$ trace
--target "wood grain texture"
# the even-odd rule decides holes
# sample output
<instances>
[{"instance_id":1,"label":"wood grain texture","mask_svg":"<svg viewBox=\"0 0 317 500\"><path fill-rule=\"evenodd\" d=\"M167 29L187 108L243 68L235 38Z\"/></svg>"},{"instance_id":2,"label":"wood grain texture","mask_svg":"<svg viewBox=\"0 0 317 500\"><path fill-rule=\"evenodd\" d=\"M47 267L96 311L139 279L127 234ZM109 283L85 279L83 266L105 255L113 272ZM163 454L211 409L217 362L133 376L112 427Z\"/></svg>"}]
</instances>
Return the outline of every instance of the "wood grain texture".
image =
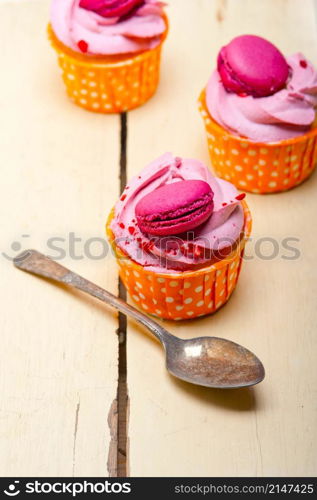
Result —
<instances>
[{"instance_id":1,"label":"wood grain texture","mask_svg":"<svg viewBox=\"0 0 317 500\"><path fill-rule=\"evenodd\" d=\"M130 322L128 332L128 380L130 399L130 466L132 475L149 476L279 476L314 475L317 467L316 445L317 439L316 371L314 367L317 352L316 327L316 237L311 225L312 215L316 213L317 174L295 190L282 194L267 196L248 195L247 200L254 217L253 240L248 248L249 261L245 263L239 286L228 304L212 317L180 323L164 322L165 326L183 339L203 335L214 335L230 339L248 347L260 357L268 371L265 381L253 389L223 392L190 386L173 379L166 373L161 348ZM306 0L304 9L301 0L229 0L225 1L195 0L170 0L168 10L172 28L164 52L161 83L158 93L148 105L129 114L128 169L129 178L154 158L167 151L183 157L195 157L209 163L207 147L202 122L197 110L197 99L213 68L219 48L236 35L250 32L268 37L286 53L301 51L317 65L317 35L312 1ZM255 241L267 237L277 239L280 254L274 259L268 260L256 256ZM299 238L295 245L301 253L299 260L285 260L293 253L282 248L282 241L288 237ZM260 243L260 252L265 255L272 253L272 243Z\"/></svg>"},{"instance_id":2,"label":"wood grain texture","mask_svg":"<svg viewBox=\"0 0 317 500\"><path fill-rule=\"evenodd\" d=\"M253 258L245 263L239 286L229 303L213 317L176 324L165 322L166 327L183 338L199 335L217 335L236 341L256 352L266 366L267 379L255 389L224 392L198 388L177 381L166 373L160 346L132 323L128 324L128 385L130 400L129 437L131 474L142 476L213 476L314 475L317 467L316 446L316 376L314 365L317 352L316 337L316 238L310 224L316 209L317 174L292 192L270 196L247 195L254 220L253 240L247 254ZM48 0L5 0L0 3L0 33L3 69L0 95L1 221L0 250L13 258L17 252L16 242L56 256L56 250L47 249L47 240L55 236L67 241L54 242L67 251L62 263L113 292L117 293L117 270L110 256L106 261L89 258L89 251L98 256L101 243L97 241L84 248L84 243L91 238L102 238L106 215L116 200L119 188L119 117L94 115L75 107L66 99L54 55L47 42L45 30L48 17ZM117 442L117 405L112 403L117 391L117 316L93 300L17 271L2 253L0 257L2 285L1 299L0 412L0 475L69 476L96 476L115 475ZM268 37L287 53L302 51L317 65L316 28L311 0L283 0L169 0L171 31L164 50L161 85L157 94L148 104L128 114L128 176L132 175L157 156L168 150L185 157L196 157L209 164L203 125L197 110L196 100L212 69L219 47L235 35L248 31ZM291 253L282 248L275 260L264 260L255 256L255 242L262 237L275 238L280 244L285 237L295 237L302 256L294 262L281 257ZM79 239L71 257L68 240L71 232Z\"/></svg>"},{"instance_id":3,"label":"wood grain texture","mask_svg":"<svg viewBox=\"0 0 317 500\"><path fill-rule=\"evenodd\" d=\"M60 262L115 293L118 286L117 271L112 262L88 257L101 255L102 242L89 242L90 238L104 238L105 219L119 192L119 117L87 113L67 101L54 54L46 38L49 2L41 0L23 2L0 2L0 34L2 50L2 69L0 103L1 211L1 250L13 258L18 252L9 246L16 241L24 248L33 247L54 257L59 253L46 245L53 236L64 239L54 243L64 250L66 255ZM108 476L107 463L110 438L107 417L117 390L117 315L94 300L18 271L7 258L1 255L1 312L0 413L0 470L2 476ZM71 257L69 240L71 233L82 241L76 241Z\"/></svg>"}]
</instances>

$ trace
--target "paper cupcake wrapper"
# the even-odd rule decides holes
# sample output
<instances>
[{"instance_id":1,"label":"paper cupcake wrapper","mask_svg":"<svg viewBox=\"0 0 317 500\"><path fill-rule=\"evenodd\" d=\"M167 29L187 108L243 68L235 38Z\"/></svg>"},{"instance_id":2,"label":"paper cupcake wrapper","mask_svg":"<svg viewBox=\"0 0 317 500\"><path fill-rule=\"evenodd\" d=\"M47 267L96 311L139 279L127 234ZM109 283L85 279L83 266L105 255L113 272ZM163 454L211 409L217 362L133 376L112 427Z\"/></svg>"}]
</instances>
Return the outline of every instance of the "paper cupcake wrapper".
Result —
<instances>
[{"instance_id":1,"label":"paper cupcake wrapper","mask_svg":"<svg viewBox=\"0 0 317 500\"><path fill-rule=\"evenodd\" d=\"M317 127L299 137L274 143L260 143L237 137L230 134L212 119L206 105L205 92L204 90L199 97L199 109L204 121L207 134L207 140L211 162L217 176L229 181L242 190L254 193L273 193L287 190L296 186L309 177L317 163Z\"/></svg>"},{"instance_id":2,"label":"paper cupcake wrapper","mask_svg":"<svg viewBox=\"0 0 317 500\"><path fill-rule=\"evenodd\" d=\"M152 272L133 261L116 246L113 233L110 228L110 224L113 217L113 211L110 215L107 224L107 234L116 256L119 267L119 274L129 294L138 307L145 312L161 318L173 320L184 320L202 316L213 313L227 302L236 286L241 268L245 244L251 232L252 220L247 204L242 201L245 217L243 235L237 248L226 258L216 263L194 271L175 274Z\"/></svg>"},{"instance_id":3,"label":"paper cupcake wrapper","mask_svg":"<svg viewBox=\"0 0 317 500\"><path fill-rule=\"evenodd\" d=\"M55 35L51 26L48 25L48 34L50 41L58 56L58 62L62 72L62 77L66 87L67 94L74 103L87 110L102 113L118 113L133 109L142 105L154 95L159 82L161 51L163 42L167 35L167 29L159 46L153 49L135 55L94 57L87 56L74 52L61 43Z\"/></svg>"}]
</instances>

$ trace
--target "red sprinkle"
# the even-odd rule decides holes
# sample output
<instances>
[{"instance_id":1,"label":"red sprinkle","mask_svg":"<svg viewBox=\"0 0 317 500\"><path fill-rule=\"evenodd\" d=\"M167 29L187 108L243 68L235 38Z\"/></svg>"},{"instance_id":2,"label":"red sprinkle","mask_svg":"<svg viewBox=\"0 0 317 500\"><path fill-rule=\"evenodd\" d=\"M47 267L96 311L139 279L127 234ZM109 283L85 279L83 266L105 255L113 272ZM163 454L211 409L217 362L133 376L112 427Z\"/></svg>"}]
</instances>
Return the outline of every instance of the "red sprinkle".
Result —
<instances>
[{"instance_id":1,"label":"red sprinkle","mask_svg":"<svg viewBox=\"0 0 317 500\"><path fill-rule=\"evenodd\" d=\"M307 62L304 60L300 60L300 66L304 68L307 68Z\"/></svg>"},{"instance_id":2,"label":"red sprinkle","mask_svg":"<svg viewBox=\"0 0 317 500\"><path fill-rule=\"evenodd\" d=\"M199 257L198 258L201 256L201 249L199 247L195 247L194 253L195 257Z\"/></svg>"},{"instance_id":3,"label":"red sprinkle","mask_svg":"<svg viewBox=\"0 0 317 500\"><path fill-rule=\"evenodd\" d=\"M244 199L246 195L247 194L243 193L241 194L237 196L236 195L236 200L240 201Z\"/></svg>"},{"instance_id":4,"label":"red sprinkle","mask_svg":"<svg viewBox=\"0 0 317 500\"><path fill-rule=\"evenodd\" d=\"M190 242L186 244L188 245L182 245L180 249L181 252L184 256L189 257L193 257L194 255L198 256L195 254L197 247L195 247L193 243Z\"/></svg>"},{"instance_id":5,"label":"red sprinkle","mask_svg":"<svg viewBox=\"0 0 317 500\"><path fill-rule=\"evenodd\" d=\"M227 203L222 203L222 206L227 206Z\"/></svg>"},{"instance_id":6,"label":"red sprinkle","mask_svg":"<svg viewBox=\"0 0 317 500\"><path fill-rule=\"evenodd\" d=\"M139 247L146 252L150 252L153 248L154 247L154 243L151 241L149 242L143 242L139 244Z\"/></svg>"},{"instance_id":7,"label":"red sprinkle","mask_svg":"<svg viewBox=\"0 0 317 500\"><path fill-rule=\"evenodd\" d=\"M119 222L119 226L123 229L125 228L125 224L121 222L120 224Z\"/></svg>"},{"instance_id":8,"label":"red sprinkle","mask_svg":"<svg viewBox=\"0 0 317 500\"><path fill-rule=\"evenodd\" d=\"M82 40L81 40L77 43L79 50L80 48L81 52L86 53L88 50L88 43L86 41Z\"/></svg>"},{"instance_id":9,"label":"red sprinkle","mask_svg":"<svg viewBox=\"0 0 317 500\"><path fill-rule=\"evenodd\" d=\"M245 92L242 92L237 94L239 97L246 97L249 95Z\"/></svg>"},{"instance_id":10,"label":"red sprinkle","mask_svg":"<svg viewBox=\"0 0 317 500\"><path fill-rule=\"evenodd\" d=\"M120 200L123 201L125 200L127 195L125 194L121 196Z\"/></svg>"},{"instance_id":11,"label":"red sprinkle","mask_svg":"<svg viewBox=\"0 0 317 500\"><path fill-rule=\"evenodd\" d=\"M182 158L178 157L175 157L175 162L176 168L179 168L182 164Z\"/></svg>"},{"instance_id":12,"label":"red sprinkle","mask_svg":"<svg viewBox=\"0 0 317 500\"><path fill-rule=\"evenodd\" d=\"M135 228L131 226L129 226L128 229L129 232L132 236L135 232Z\"/></svg>"}]
</instances>

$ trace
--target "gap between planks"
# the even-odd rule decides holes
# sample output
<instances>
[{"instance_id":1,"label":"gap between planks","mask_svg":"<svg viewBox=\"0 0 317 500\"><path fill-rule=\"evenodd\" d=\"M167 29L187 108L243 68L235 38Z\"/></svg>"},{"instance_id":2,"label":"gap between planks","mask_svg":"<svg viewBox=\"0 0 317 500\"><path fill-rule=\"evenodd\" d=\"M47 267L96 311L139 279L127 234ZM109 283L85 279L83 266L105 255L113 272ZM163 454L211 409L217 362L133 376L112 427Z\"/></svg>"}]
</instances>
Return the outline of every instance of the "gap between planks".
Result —
<instances>
[{"instance_id":1,"label":"gap between planks","mask_svg":"<svg viewBox=\"0 0 317 500\"><path fill-rule=\"evenodd\" d=\"M111 406L108 417L108 424L110 429L111 439L108 457L108 473L110 477L128 477L128 415L129 403L127 381L127 317L119 311L117 332L118 338L118 382L116 399ZM120 169L119 173L120 179L119 185L120 193L124 190L127 182L127 138L128 134L127 117L127 113L120 114ZM127 292L119 277L118 284L118 296L125 301L127 300Z\"/></svg>"},{"instance_id":2,"label":"gap between planks","mask_svg":"<svg viewBox=\"0 0 317 500\"><path fill-rule=\"evenodd\" d=\"M118 367L119 367L118 382L118 391L117 395L118 403L118 437L117 460L117 477L124 477L128 475L128 408L129 402L128 398L127 375L127 317L123 314L119 312L118 319L119 360ZM120 152L120 194L122 193L127 183L127 150L128 128L128 117L127 113L122 113L120 117L120 143L121 147ZM126 302L127 299L127 292L119 277L119 297Z\"/></svg>"}]
</instances>

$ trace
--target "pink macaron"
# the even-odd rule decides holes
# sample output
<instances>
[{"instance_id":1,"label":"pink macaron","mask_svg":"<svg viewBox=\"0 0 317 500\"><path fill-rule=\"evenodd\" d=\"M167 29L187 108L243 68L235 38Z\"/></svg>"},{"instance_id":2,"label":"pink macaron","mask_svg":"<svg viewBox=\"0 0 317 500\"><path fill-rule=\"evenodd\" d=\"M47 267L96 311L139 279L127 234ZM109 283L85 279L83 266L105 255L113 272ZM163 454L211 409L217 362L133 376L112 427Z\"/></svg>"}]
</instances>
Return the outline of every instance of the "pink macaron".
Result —
<instances>
[{"instance_id":1,"label":"pink macaron","mask_svg":"<svg viewBox=\"0 0 317 500\"><path fill-rule=\"evenodd\" d=\"M243 95L251 95L255 97L261 97L268 96L273 94L285 86L289 76L289 68L286 60L282 53L271 43L263 38L253 35L243 35L235 38L227 45L220 50L217 63L218 71L221 77L223 84L227 91Z\"/></svg>"},{"instance_id":2,"label":"pink macaron","mask_svg":"<svg viewBox=\"0 0 317 500\"><path fill-rule=\"evenodd\" d=\"M192 230L204 223L211 215L213 211L213 198L214 194L209 184L200 180L186 180L167 184L151 192L141 199L136 206L135 211L136 216L139 227L142 232L158 236L169 236L183 233L187 231Z\"/></svg>"},{"instance_id":3,"label":"pink macaron","mask_svg":"<svg viewBox=\"0 0 317 500\"><path fill-rule=\"evenodd\" d=\"M121 17L128 14L136 7L143 4L143 0L80 0L79 4L82 8L93 11L103 17Z\"/></svg>"}]
</instances>

